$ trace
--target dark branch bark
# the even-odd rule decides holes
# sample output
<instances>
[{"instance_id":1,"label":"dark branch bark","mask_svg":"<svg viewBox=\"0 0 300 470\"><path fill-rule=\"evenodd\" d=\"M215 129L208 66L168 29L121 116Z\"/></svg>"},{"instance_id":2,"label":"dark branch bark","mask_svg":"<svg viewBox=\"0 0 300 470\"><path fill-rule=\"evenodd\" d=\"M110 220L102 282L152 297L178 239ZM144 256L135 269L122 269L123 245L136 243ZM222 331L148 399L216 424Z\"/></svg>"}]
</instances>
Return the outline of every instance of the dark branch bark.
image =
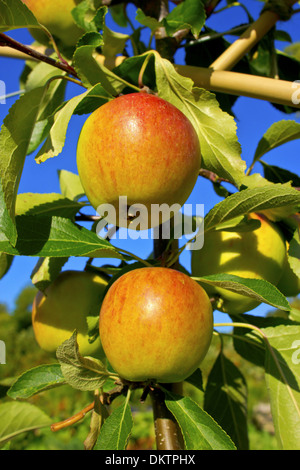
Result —
<instances>
[{"instance_id":1,"label":"dark branch bark","mask_svg":"<svg viewBox=\"0 0 300 470\"><path fill-rule=\"evenodd\" d=\"M156 389L150 390L150 394L152 402L155 428L157 450L182 450L184 449L182 436L177 423L174 417L171 413L166 406L164 399L164 394L160 389L154 388Z\"/></svg>"},{"instance_id":2,"label":"dark branch bark","mask_svg":"<svg viewBox=\"0 0 300 470\"><path fill-rule=\"evenodd\" d=\"M36 60L44 62L61 70L69 74L78 79L79 78L74 68L66 62L62 63L60 60L56 60L29 47L17 41L2 33L0 33L0 47L2 46L9 47L23 53Z\"/></svg>"}]
</instances>

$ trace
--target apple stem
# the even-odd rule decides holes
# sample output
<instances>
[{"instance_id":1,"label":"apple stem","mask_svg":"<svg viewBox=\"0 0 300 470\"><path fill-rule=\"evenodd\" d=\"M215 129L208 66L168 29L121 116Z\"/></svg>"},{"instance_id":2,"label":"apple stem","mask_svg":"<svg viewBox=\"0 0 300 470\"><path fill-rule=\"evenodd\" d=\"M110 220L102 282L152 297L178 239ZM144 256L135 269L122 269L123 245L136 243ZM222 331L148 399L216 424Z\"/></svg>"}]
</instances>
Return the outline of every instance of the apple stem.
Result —
<instances>
[{"instance_id":1,"label":"apple stem","mask_svg":"<svg viewBox=\"0 0 300 470\"><path fill-rule=\"evenodd\" d=\"M157 450L184 450L183 439L178 424L173 416L166 406L164 398L164 394L159 388L150 389L150 396L152 401L154 421L156 441Z\"/></svg>"}]
</instances>

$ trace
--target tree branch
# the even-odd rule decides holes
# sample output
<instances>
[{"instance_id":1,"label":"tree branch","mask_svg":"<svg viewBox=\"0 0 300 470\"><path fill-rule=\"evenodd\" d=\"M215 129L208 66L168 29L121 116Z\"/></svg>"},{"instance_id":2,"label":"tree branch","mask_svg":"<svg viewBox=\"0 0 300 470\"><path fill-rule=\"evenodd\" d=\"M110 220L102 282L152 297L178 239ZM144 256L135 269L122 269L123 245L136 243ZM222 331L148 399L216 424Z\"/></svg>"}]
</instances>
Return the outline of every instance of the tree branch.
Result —
<instances>
[{"instance_id":1,"label":"tree branch","mask_svg":"<svg viewBox=\"0 0 300 470\"><path fill-rule=\"evenodd\" d=\"M30 57L32 59L39 61L44 62L61 70L62 70L76 78L79 78L74 68L67 63L66 61L62 62L60 60L56 60L46 55L38 50L39 49L32 48L17 41L2 33L0 33L0 47L8 47L18 51L26 56Z\"/></svg>"},{"instance_id":2,"label":"tree branch","mask_svg":"<svg viewBox=\"0 0 300 470\"><path fill-rule=\"evenodd\" d=\"M75 424L84 418L86 414L94 409L94 407L95 403L93 402L78 413L71 417L61 422L57 423L51 425L51 428L52 432L56 432L61 430L67 427L71 426Z\"/></svg>"},{"instance_id":3,"label":"tree branch","mask_svg":"<svg viewBox=\"0 0 300 470\"><path fill-rule=\"evenodd\" d=\"M164 399L164 393L160 389L156 388L149 391L152 402L156 437L156 442L157 450L182 450L184 449L182 436L177 423L174 417L171 413L166 406Z\"/></svg>"}]
</instances>

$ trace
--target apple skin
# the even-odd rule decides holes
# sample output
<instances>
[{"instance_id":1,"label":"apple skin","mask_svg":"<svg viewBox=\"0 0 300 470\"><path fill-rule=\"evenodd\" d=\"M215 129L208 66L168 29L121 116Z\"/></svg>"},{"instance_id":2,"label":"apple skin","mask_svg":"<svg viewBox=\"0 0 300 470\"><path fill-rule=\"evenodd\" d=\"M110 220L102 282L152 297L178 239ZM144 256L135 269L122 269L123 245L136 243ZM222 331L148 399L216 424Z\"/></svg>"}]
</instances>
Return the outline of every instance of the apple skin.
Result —
<instances>
[{"instance_id":1,"label":"apple skin","mask_svg":"<svg viewBox=\"0 0 300 470\"><path fill-rule=\"evenodd\" d=\"M99 311L104 291L107 285L107 281L101 277L91 272L69 271L63 271L50 286L46 288L45 293L39 291L34 299L32 311L32 321L35 337L40 347L47 352L54 353L61 344L72 336L75 329L78 331L77 340L79 347L79 352L84 356L104 356L99 337L90 344L88 334L88 327L86 319L88 315Z\"/></svg>"},{"instance_id":2,"label":"apple skin","mask_svg":"<svg viewBox=\"0 0 300 470\"><path fill-rule=\"evenodd\" d=\"M205 234L203 249L197 251L193 251L191 264L192 268L192 275L195 277L223 273L231 274L245 278L263 279L275 285L277 284L281 276L286 260L286 248L283 236L277 226L262 215L252 213L249 217L260 220L261 225L257 230L246 232L212 231ZM234 314L244 313L257 307L260 303L253 299L232 292L228 290L208 285L203 283L203 286L210 296L218 295L222 298L224 303L220 309L225 313Z\"/></svg>"},{"instance_id":3,"label":"apple skin","mask_svg":"<svg viewBox=\"0 0 300 470\"><path fill-rule=\"evenodd\" d=\"M119 220L119 196L127 196L128 207L134 204L145 204L150 215L151 204L184 204L194 187L199 173L201 158L199 140L193 126L183 113L170 103L152 94L141 92L121 96L110 101L94 111L84 124L78 141L77 164L80 178L88 199L96 210L100 204L110 203L116 208L118 226L129 227L126 218L123 225ZM149 216L147 228L153 227Z\"/></svg>"},{"instance_id":4,"label":"apple skin","mask_svg":"<svg viewBox=\"0 0 300 470\"><path fill-rule=\"evenodd\" d=\"M77 26L71 12L82 0L22 0L35 16L39 23L46 27L54 37L56 37L62 41L65 46L74 46L78 40L85 32ZM48 40L45 34L40 30L31 28L30 32L35 39L43 43Z\"/></svg>"},{"instance_id":5,"label":"apple skin","mask_svg":"<svg viewBox=\"0 0 300 470\"><path fill-rule=\"evenodd\" d=\"M112 284L105 297L101 308L99 326L102 346L108 360L116 372L124 379L135 382L142 382L150 380L162 383L181 382L195 371L207 353L211 340L213 328L213 315L210 301L205 291L200 285L185 274L175 270L167 268L146 267L130 271L123 275Z\"/></svg>"}]
</instances>

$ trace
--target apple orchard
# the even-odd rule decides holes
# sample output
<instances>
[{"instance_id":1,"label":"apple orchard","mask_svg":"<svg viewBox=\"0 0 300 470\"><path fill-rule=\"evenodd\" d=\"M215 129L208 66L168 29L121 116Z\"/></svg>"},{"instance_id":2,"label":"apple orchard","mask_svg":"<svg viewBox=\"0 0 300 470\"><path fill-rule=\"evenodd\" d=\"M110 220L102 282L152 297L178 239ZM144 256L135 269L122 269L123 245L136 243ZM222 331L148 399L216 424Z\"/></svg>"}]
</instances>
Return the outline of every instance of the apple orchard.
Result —
<instances>
[{"instance_id":1,"label":"apple orchard","mask_svg":"<svg viewBox=\"0 0 300 470\"><path fill-rule=\"evenodd\" d=\"M0 274L2 282L9 277L16 257L36 259L29 281L36 290L31 309L30 327L36 344L46 359L1 381L0 403L0 448L13 449L25 434L28 439L48 431L58 436L72 428L78 436L88 421L88 429L81 443L83 450L130 451L133 437L141 438L135 421L150 409L154 439L148 449L161 451L236 450L254 449L247 406L255 400L248 389L248 378L239 364L246 363L263 371L265 392L268 401L277 450L300 450L300 377L299 370L300 310L296 300L300 290L299 232L300 216L300 181L296 165L286 169L285 147L300 138L299 107L300 46L289 36L288 27L300 20L295 0L227 2L216 0L133 0L0 0L0 58L24 63L18 95L4 119L0 134ZM237 139L242 124L234 113L240 97L266 104L280 116L263 132L255 121L250 123L260 134L252 157ZM66 419L54 420L44 407L54 390L78 393L87 404ZM34 164L40 179L47 178L48 165L57 160L60 192L36 192L33 177L30 193L19 190L29 165ZM70 137L76 135L76 155L72 154L74 172L64 169L64 151ZM227 26L226 13L242 8L245 22ZM145 257L138 248L148 238L143 233L150 234L151 252ZM140 237L140 244L129 243L121 230L133 231L132 241ZM27 30L31 42L19 41L18 30ZM77 117L83 119L79 132L69 133ZM280 167L271 160L274 151L281 151ZM72 260L83 260L84 269L70 268ZM279 41L290 43L285 52L277 48ZM256 308L265 305L268 314L258 315ZM186 204L193 212L187 216L180 214ZM204 200L215 201L208 209Z\"/></svg>"}]
</instances>

